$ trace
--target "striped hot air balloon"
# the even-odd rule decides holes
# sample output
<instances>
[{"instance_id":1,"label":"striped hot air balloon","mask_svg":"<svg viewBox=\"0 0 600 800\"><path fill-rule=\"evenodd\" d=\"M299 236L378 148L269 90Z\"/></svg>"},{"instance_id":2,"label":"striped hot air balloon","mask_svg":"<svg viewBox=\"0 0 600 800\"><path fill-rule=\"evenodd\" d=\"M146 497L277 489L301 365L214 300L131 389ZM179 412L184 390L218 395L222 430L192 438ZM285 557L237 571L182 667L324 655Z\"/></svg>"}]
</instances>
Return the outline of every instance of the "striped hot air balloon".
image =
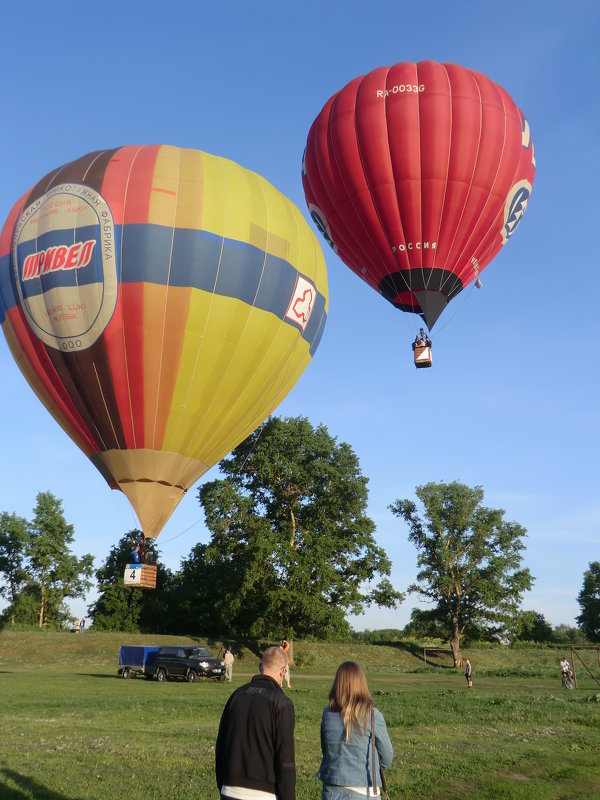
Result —
<instances>
[{"instance_id":1,"label":"striped hot air balloon","mask_svg":"<svg viewBox=\"0 0 600 800\"><path fill-rule=\"evenodd\" d=\"M187 489L258 426L287 395L309 363L319 343L326 321L328 298L326 267L320 246L298 209L262 177L228 160L195 150L164 146L128 146L88 154L49 173L13 206L0 237L0 308L2 328L15 360L40 400L108 481L127 495L147 537L156 537Z\"/></svg>"}]
</instances>

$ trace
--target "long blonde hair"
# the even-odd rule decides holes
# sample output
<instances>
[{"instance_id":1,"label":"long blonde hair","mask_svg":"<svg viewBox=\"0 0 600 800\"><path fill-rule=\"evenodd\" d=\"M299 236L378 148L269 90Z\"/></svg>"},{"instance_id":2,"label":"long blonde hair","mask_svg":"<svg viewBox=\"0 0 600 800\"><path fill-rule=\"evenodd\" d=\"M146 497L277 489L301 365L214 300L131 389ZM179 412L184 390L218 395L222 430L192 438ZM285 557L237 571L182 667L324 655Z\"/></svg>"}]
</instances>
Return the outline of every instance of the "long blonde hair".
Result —
<instances>
[{"instance_id":1,"label":"long blonde hair","mask_svg":"<svg viewBox=\"0 0 600 800\"><path fill-rule=\"evenodd\" d=\"M340 712L345 728L347 742L349 740L352 727L356 728L360 733L364 733L368 723L373 702L369 692L364 672L358 663L352 661L342 662L338 668L329 695L329 706L333 712Z\"/></svg>"}]
</instances>

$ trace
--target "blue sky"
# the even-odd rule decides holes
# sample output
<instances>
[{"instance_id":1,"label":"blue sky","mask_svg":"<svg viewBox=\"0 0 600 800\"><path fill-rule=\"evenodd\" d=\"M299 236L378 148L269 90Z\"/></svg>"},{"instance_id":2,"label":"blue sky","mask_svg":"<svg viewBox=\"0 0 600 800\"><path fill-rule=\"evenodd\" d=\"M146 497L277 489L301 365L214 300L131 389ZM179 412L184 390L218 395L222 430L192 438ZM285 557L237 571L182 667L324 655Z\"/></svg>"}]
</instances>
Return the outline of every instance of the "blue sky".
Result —
<instances>
[{"instance_id":1,"label":"blue sky","mask_svg":"<svg viewBox=\"0 0 600 800\"><path fill-rule=\"evenodd\" d=\"M404 590L416 576L416 553L404 526L387 508L395 499L413 497L416 484L456 480L485 488L485 502L528 529L525 562L537 579L522 606L543 613L552 624L574 624L583 574L589 563L600 558L599 399L600 327L595 279L600 267L597 248L600 117L598 98L600 5L596 0L508 2L297 2L108 2L34 2L2 4L0 66L3 123L0 132L0 218L4 219L17 198L49 170L93 150L128 144L162 143L196 148L235 160L266 177L307 215L299 173L308 128L328 97L353 78L382 65L430 59L457 63L484 73L508 90L530 122L538 171L527 213L515 236L483 274L482 290L467 289L453 301L434 329L434 369L414 370L410 346L415 324L362 283L325 246L330 292L329 322L313 362L276 413L285 416L304 415L353 447L370 482L369 512L377 526L376 539L393 561L393 584ZM0 336L1 414L0 509L31 518L37 492L49 490L62 500L66 520L75 526L75 553L93 552L98 567L113 544L138 523L124 496L112 491L47 413L27 385ZM183 500L158 540L163 562L174 570L196 542L208 539L195 486ZM356 628L403 627L417 599L410 596L396 612L373 609L352 623ZM79 616L87 604L78 601L72 609Z\"/></svg>"}]
</instances>

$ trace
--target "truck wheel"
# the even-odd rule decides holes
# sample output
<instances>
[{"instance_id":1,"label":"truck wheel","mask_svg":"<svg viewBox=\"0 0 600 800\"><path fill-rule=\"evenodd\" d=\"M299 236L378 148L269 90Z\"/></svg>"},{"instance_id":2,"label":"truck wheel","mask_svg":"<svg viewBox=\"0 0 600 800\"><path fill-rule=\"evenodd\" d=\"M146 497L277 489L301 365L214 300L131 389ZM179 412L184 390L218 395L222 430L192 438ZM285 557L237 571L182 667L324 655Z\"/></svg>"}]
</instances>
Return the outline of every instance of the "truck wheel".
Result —
<instances>
[{"instance_id":1,"label":"truck wheel","mask_svg":"<svg viewBox=\"0 0 600 800\"><path fill-rule=\"evenodd\" d=\"M130 671L128 668L124 668L122 672L122 676L124 679L128 679L130 676Z\"/></svg>"},{"instance_id":2,"label":"truck wheel","mask_svg":"<svg viewBox=\"0 0 600 800\"><path fill-rule=\"evenodd\" d=\"M187 682L191 683L195 683L197 681L198 677L197 673L193 670L191 668L188 672L187 677Z\"/></svg>"},{"instance_id":3,"label":"truck wheel","mask_svg":"<svg viewBox=\"0 0 600 800\"><path fill-rule=\"evenodd\" d=\"M166 671L162 669L158 669L160 670L157 670L156 675L157 681L161 682L166 681L167 677Z\"/></svg>"}]
</instances>

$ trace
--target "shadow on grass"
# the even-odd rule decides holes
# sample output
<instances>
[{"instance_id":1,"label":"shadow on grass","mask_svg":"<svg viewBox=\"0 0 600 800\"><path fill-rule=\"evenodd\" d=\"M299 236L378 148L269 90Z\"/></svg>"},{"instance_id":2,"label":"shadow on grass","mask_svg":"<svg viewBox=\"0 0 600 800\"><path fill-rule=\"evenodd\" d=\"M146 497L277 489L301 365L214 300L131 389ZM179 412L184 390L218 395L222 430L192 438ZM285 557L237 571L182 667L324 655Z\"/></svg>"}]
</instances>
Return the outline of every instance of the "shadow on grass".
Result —
<instances>
[{"instance_id":1,"label":"shadow on grass","mask_svg":"<svg viewBox=\"0 0 600 800\"><path fill-rule=\"evenodd\" d=\"M2 769L0 772L2 779L0 779L0 797L4 800L24 800L27 798L35 798L35 800L77 800L77 798L56 792L41 784L31 778L8 769ZM12 784L16 784L16 788L12 785L8 785L7 781Z\"/></svg>"},{"instance_id":2,"label":"shadow on grass","mask_svg":"<svg viewBox=\"0 0 600 800\"><path fill-rule=\"evenodd\" d=\"M101 678L107 679L111 679L124 680L121 675L117 674L105 673L90 673L84 672L86 673L76 673L78 677Z\"/></svg>"},{"instance_id":3,"label":"shadow on grass","mask_svg":"<svg viewBox=\"0 0 600 800\"><path fill-rule=\"evenodd\" d=\"M398 641L380 641L369 643L375 646L384 646L409 653L415 660L420 662L425 665L440 670L448 670L455 671L453 660L448 661L447 658L443 664L434 659L433 652L436 650L447 655L452 653L448 648L438 648L432 647L428 648L432 653L426 661L424 654L423 647L412 642Z\"/></svg>"},{"instance_id":4,"label":"shadow on grass","mask_svg":"<svg viewBox=\"0 0 600 800\"><path fill-rule=\"evenodd\" d=\"M203 637L191 636L192 639L201 643L206 642L206 644L218 657L222 656L227 645L231 645L233 653L236 659L240 659L243 655L244 649L251 652L255 656L260 659L263 651L269 645L265 643L260 643L255 640L224 640L220 638Z\"/></svg>"}]
</instances>

